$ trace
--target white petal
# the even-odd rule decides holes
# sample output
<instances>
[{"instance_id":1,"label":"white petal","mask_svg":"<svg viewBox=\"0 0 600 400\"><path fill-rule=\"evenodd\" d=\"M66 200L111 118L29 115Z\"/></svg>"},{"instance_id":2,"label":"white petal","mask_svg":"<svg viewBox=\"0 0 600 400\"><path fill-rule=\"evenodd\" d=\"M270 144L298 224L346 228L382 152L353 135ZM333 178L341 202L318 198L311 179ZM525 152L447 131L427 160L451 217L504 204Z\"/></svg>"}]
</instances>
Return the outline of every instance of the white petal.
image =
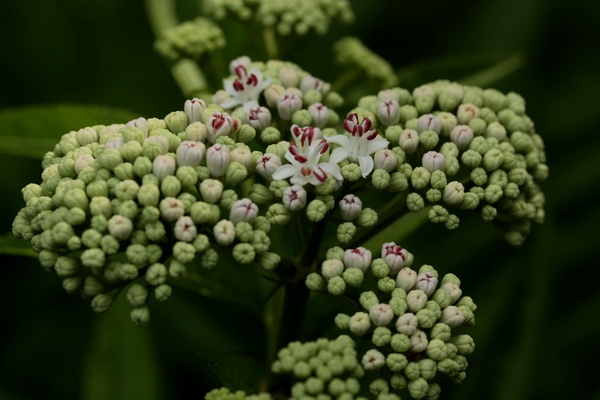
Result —
<instances>
[{"instance_id":1,"label":"white petal","mask_svg":"<svg viewBox=\"0 0 600 400\"><path fill-rule=\"evenodd\" d=\"M376 139L369 141L368 140L366 156L367 155L369 155L377 151L388 147L389 143L389 141L380 138L376 138Z\"/></svg>"},{"instance_id":2,"label":"white petal","mask_svg":"<svg viewBox=\"0 0 600 400\"><path fill-rule=\"evenodd\" d=\"M334 149L331 154L329 160L330 163L332 163L336 164L342 161L347 158L350 154L346 149L342 147L337 147L339 148Z\"/></svg>"},{"instance_id":3,"label":"white petal","mask_svg":"<svg viewBox=\"0 0 600 400\"><path fill-rule=\"evenodd\" d=\"M359 163L361 170L363 178L367 176L373 169L374 163L373 159L369 156L360 156L359 159Z\"/></svg>"},{"instance_id":4,"label":"white petal","mask_svg":"<svg viewBox=\"0 0 600 400\"><path fill-rule=\"evenodd\" d=\"M278 168L272 175L273 179L278 180L285 179L297 174L298 173L298 169L294 166L289 164L287 164Z\"/></svg>"},{"instance_id":5,"label":"white petal","mask_svg":"<svg viewBox=\"0 0 600 400\"><path fill-rule=\"evenodd\" d=\"M318 165L328 174L332 176L337 180L343 180L339 166L335 163L329 162L325 162Z\"/></svg>"},{"instance_id":6,"label":"white petal","mask_svg":"<svg viewBox=\"0 0 600 400\"><path fill-rule=\"evenodd\" d=\"M225 109L229 109L239 105L244 104L239 99L234 97L229 97L231 98L226 99L219 104L219 105Z\"/></svg>"},{"instance_id":7,"label":"white petal","mask_svg":"<svg viewBox=\"0 0 600 400\"><path fill-rule=\"evenodd\" d=\"M326 139L329 143L333 143L338 144L343 147L348 147L349 143L349 138L345 135L334 135L336 136L326 137Z\"/></svg>"}]
</instances>

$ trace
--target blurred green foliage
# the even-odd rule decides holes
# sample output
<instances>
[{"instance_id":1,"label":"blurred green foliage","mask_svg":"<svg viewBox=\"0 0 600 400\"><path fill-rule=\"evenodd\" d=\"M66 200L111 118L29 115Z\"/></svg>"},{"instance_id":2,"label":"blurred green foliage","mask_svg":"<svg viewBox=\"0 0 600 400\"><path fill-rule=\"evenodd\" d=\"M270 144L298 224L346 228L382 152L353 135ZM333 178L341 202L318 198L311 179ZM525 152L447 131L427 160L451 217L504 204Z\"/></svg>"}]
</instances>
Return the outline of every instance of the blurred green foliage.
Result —
<instances>
[{"instance_id":1,"label":"blurred green foliage","mask_svg":"<svg viewBox=\"0 0 600 400\"><path fill-rule=\"evenodd\" d=\"M410 89L437 78L453 79L521 94L527 100L527 112L545 141L551 177L542 185L547 195L546 224L537 228L521 248L512 248L501 240L500 233L476 218L462 217L460 230L449 232L430 223L400 243L416 255L416 262L434 265L439 270L460 275L463 289L478 303L477 323L470 331L478 347L470 359L467 379L462 385L443 387L443 399L578 399L600 398L595 369L600 353L600 293L593 278L597 268L600 215L595 189L600 180L597 158L600 151L600 136L595 133L600 89L600 57L595 40L600 32L600 3L589 0L426 1L354 0L357 21L349 26L334 26L325 37L309 35L284 57L325 80L334 80L337 70L331 50L334 39L353 34L397 69L401 86ZM134 328L118 304L105 315L95 315L85 301L64 293L59 278L43 271L36 259L21 257L19 248L2 257L3 339L0 343L0 399L196 399L217 384L217 375L226 375L238 382L251 379L264 330L251 310L246 311L235 301L225 302L177 289L168 303L156 305L149 328ZM28 129L40 129L58 139L61 134L90 124L124 122L127 115L159 117L182 107L184 101L166 66L152 48L153 38L142 2L131 0L31 0L3 4L0 108L12 116L15 107L66 104L84 105L80 118L60 119L59 123L27 121ZM22 205L21 187L40 180L40 161L10 153L7 140L0 162L3 190L0 234L9 233L12 220ZM313 310L303 336L322 335L322 326L332 320L333 307ZM242 56L244 47L254 45L241 39L238 45L228 47L228 57ZM125 110L96 115L97 105ZM181 1L181 11L195 10L195 1ZM1 239L0 247L11 246Z\"/></svg>"}]
</instances>

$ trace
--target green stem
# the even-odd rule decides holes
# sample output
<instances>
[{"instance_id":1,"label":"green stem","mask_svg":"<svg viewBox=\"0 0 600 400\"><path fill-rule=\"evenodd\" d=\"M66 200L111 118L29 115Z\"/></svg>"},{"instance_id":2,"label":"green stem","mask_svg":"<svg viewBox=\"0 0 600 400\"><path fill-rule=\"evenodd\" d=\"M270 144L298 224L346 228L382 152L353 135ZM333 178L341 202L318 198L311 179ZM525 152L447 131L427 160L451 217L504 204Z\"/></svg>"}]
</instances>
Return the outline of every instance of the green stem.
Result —
<instances>
[{"instance_id":1,"label":"green stem","mask_svg":"<svg viewBox=\"0 0 600 400\"><path fill-rule=\"evenodd\" d=\"M180 88L185 97L202 97L208 89L207 81L203 73L199 67L193 60L187 59L181 59L171 65L171 72L177 84ZM146 0L146 10L150 24L156 38L161 38L166 30L175 27L180 23L176 13L176 8L173 0Z\"/></svg>"},{"instance_id":2,"label":"green stem","mask_svg":"<svg viewBox=\"0 0 600 400\"><path fill-rule=\"evenodd\" d=\"M269 59L278 59L278 49L275 31L272 27L265 27L263 30L263 39L266 51Z\"/></svg>"}]
</instances>

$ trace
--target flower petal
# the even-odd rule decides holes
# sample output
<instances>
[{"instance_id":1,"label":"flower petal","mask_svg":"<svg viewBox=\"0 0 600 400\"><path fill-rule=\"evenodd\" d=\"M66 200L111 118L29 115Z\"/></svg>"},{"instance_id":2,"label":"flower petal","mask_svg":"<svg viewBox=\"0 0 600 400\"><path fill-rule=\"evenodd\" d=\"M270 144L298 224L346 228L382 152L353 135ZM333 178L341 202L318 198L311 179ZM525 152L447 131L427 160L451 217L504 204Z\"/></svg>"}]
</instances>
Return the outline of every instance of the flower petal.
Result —
<instances>
[{"instance_id":1,"label":"flower petal","mask_svg":"<svg viewBox=\"0 0 600 400\"><path fill-rule=\"evenodd\" d=\"M362 175L363 178L367 176L373 169L374 163L373 159L369 156L359 156L359 165L361 169Z\"/></svg>"},{"instance_id":2,"label":"flower petal","mask_svg":"<svg viewBox=\"0 0 600 400\"><path fill-rule=\"evenodd\" d=\"M298 170L295 166L288 164L280 166L273 174L272 177L276 180L280 180L288 178L297 174L298 174Z\"/></svg>"},{"instance_id":3,"label":"flower petal","mask_svg":"<svg viewBox=\"0 0 600 400\"><path fill-rule=\"evenodd\" d=\"M350 153L344 148L343 147L339 147L335 149L334 149L331 154L329 160L330 163L338 164L340 162L349 157Z\"/></svg>"}]
</instances>

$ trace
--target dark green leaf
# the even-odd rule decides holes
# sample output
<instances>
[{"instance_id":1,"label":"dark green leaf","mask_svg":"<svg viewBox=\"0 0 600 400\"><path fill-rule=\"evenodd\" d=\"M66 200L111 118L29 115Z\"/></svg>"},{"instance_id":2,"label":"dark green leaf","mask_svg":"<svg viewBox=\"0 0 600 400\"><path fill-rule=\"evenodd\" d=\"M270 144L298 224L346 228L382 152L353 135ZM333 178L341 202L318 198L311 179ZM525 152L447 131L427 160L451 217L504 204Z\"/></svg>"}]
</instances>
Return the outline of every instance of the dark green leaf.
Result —
<instances>
[{"instance_id":1,"label":"dark green leaf","mask_svg":"<svg viewBox=\"0 0 600 400\"><path fill-rule=\"evenodd\" d=\"M33 106L0 111L0 126L2 126L2 145L0 149L0 154L7 154L40 159L47 152L52 150L63 134L89 126L104 124L124 123L139 116L132 112L103 106L73 105L60 104L47 106Z\"/></svg>"}]
</instances>

